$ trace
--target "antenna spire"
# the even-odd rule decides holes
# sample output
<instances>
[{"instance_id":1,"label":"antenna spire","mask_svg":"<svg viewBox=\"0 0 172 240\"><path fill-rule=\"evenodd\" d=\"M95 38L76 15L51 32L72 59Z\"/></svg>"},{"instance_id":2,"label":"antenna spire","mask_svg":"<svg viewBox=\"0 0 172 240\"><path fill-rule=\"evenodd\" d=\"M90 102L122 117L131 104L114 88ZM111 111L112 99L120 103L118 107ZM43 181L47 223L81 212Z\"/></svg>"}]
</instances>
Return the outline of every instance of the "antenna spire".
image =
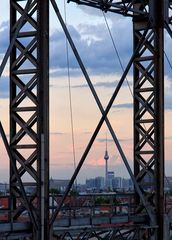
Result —
<instances>
[{"instance_id":1,"label":"antenna spire","mask_svg":"<svg viewBox=\"0 0 172 240\"><path fill-rule=\"evenodd\" d=\"M108 161L109 157L107 147L107 131L106 133L106 137L105 152L104 158L105 162L105 187L108 188Z\"/></svg>"}]
</instances>

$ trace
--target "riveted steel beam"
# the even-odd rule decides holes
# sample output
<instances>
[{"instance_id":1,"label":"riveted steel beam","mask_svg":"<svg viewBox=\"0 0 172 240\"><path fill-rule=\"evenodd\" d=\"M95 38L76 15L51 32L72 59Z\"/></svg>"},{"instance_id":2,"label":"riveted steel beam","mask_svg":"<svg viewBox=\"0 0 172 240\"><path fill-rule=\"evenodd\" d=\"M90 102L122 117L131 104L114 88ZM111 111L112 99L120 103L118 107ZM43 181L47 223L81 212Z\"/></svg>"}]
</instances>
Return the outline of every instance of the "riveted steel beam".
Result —
<instances>
[{"instance_id":1,"label":"riveted steel beam","mask_svg":"<svg viewBox=\"0 0 172 240\"><path fill-rule=\"evenodd\" d=\"M49 229L48 225L49 221L49 135L49 48L49 0L42 1L40 0L10 0L10 37L11 43L7 52L6 59L10 53L10 149L14 167L10 166L11 222L20 220L23 212L27 210L24 204L18 205L17 196L23 198L18 179L23 183L29 178L31 184L27 183L27 187L34 187L30 196L26 196L29 205L36 222L35 224L31 219L33 230L33 239L49 239Z\"/></svg>"},{"instance_id":2,"label":"riveted steel beam","mask_svg":"<svg viewBox=\"0 0 172 240\"><path fill-rule=\"evenodd\" d=\"M163 231L164 221L164 54L163 50L164 46L164 25L165 21L164 14L164 1L162 0L157 2L153 0L148 3L149 10L150 28L146 37L145 46L138 54L134 62L134 166L135 176L144 194L145 198L149 201L152 206L152 211L154 214L158 228L154 233L155 239L163 239L164 229ZM148 24L147 20L142 18L138 20L137 16L133 18L134 40L134 50L143 34L145 28ZM135 212L142 212L144 208L140 207L140 200L138 196L136 196L136 200L138 207ZM137 9L140 4L136 4Z\"/></svg>"}]
</instances>

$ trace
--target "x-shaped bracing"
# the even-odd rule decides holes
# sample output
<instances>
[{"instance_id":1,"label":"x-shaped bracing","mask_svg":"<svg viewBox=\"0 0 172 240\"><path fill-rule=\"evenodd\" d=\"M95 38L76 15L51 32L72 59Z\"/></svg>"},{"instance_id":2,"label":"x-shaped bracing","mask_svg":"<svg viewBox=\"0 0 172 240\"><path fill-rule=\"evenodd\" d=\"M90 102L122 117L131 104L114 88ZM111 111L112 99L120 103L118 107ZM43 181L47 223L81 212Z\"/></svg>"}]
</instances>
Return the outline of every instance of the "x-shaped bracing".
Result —
<instances>
[{"instance_id":1,"label":"x-shaped bracing","mask_svg":"<svg viewBox=\"0 0 172 240\"><path fill-rule=\"evenodd\" d=\"M138 52L143 46L145 42L145 38L148 31L148 27L143 33L141 40L136 48L134 53L130 59L126 68L107 106L105 110L104 109L98 96L92 83L84 65L81 59L73 41L64 22L57 5L55 0L51 0L51 2L53 6L57 16L60 22L67 39L71 47L80 67L84 75L90 89L93 95L102 115L102 116L84 152L77 167L76 168L67 188L62 198L61 202L55 211L50 220L50 227L51 227L56 218L74 182L88 154L90 149L96 138L96 137L100 130L104 122L106 122L106 124L110 132L119 152L124 163L132 180L136 190L150 218L152 224L155 224L154 218L151 207L148 202L145 198L138 184L130 167L126 157L119 142L115 133L107 117L108 114L124 81L132 65L134 59Z\"/></svg>"}]
</instances>

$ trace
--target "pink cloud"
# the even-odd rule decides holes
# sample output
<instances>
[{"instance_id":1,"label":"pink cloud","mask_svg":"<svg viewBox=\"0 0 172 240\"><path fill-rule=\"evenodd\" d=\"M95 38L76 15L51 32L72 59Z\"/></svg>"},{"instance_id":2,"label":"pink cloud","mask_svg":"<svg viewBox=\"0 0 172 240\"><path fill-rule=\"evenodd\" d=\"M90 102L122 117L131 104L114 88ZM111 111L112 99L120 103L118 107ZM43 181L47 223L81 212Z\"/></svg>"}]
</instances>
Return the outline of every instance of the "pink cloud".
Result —
<instances>
[{"instance_id":1,"label":"pink cloud","mask_svg":"<svg viewBox=\"0 0 172 240\"><path fill-rule=\"evenodd\" d=\"M104 166L105 164L105 162L103 158L97 158L99 159L92 158L90 159L88 159L87 163L88 165L97 166Z\"/></svg>"}]
</instances>

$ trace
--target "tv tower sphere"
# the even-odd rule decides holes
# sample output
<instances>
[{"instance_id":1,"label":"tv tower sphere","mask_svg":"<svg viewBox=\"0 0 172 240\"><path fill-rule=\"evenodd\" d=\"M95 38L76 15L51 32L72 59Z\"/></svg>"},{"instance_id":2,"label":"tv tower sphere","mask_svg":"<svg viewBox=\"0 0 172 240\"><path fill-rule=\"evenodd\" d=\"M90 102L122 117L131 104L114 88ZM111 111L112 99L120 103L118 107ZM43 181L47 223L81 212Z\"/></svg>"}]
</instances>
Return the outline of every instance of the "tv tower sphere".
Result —
<instances>
[{"instance_id":1,"label":"tv tower sphere","mask_svg":"<svg viewBox=\"0 0 172 240\"><path fill-rule=\"evenodd\" d=\"M107 147L107 136L106 138L106 146L104 158L105 160L105 187L108 188L108 161L109 157Z\"/></svg>"}]
</instances>

